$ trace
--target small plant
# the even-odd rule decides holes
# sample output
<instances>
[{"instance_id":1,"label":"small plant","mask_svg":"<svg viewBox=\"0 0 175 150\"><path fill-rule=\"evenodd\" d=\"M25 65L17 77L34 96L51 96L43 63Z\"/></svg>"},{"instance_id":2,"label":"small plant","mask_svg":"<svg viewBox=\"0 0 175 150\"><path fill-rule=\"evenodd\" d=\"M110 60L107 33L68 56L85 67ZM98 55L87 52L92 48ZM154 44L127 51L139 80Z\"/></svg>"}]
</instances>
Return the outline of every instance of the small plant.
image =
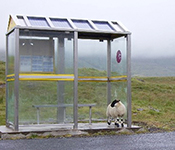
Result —
<instances>
[{"instance_id":1,"label":"small plant","mask_svg":"<svg viewBox=\"0 0 175 150\"><path fill-rule=\"evenodd\" d=\"M37 138L40 136L37 134L30 134L32 135L28 138L32 139Z\"/></svg>"}]
</instances>

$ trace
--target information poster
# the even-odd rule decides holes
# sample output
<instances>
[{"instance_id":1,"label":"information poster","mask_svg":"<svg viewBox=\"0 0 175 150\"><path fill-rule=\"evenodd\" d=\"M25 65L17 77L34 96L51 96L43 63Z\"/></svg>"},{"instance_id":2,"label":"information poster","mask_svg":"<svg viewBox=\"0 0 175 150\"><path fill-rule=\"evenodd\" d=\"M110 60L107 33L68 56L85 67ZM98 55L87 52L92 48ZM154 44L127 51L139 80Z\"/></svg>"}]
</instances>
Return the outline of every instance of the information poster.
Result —
<instances>
[{"instance_id":1,"label":"information poster","mask_svg":"<svg viewBox=\"0 0 175 150\"><path fill-rule=\"evenodd\" d=\"M31 72L31 56L26 55L22 55L21 57L20 55L20 72Z\"/></svg>"},{"instance_id":2,"label":"information poster","mask_svg":"<svg viewBox=\"0 0 175 150\"><path fill-rule=\"evenodd\" d=\"M53 72L53 57L51 56L33 56L25 55L21 55L20 58L20 72Z\"/></svg>"}]
</instances>

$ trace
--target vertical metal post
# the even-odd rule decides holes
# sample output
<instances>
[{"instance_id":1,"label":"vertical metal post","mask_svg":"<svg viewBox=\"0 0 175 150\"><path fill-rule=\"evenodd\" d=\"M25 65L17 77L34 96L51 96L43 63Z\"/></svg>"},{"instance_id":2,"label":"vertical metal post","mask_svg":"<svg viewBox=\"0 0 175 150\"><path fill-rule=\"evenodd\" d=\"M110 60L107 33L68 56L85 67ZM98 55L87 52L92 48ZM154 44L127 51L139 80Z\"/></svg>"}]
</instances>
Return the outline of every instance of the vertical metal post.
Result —
<instances>
[{"instance_id":1,"label":"vertical metal post","mask_svg":"<svg viewBox=\"0 0 175 150\"><path fill-rule=\"evenodd\" d=\"M111 43L110 39L108 39L107 44L107 75L108 79L107 86L107 103L108 105L111 101L111 83L109 79L110 79L111 75Z\"/></svg>"},{"instance_id":2,"label":"vertical metal post","mask_svg":"<svg viewBox=\"0 0 175 150\"><path fill-rule=\"evenodd\" d=\"M89 125L93 124L92 123L92 109L91 111L92 107L93 106L89 106Z\"/></svg>"},{"instance_id":3,"label":"vertical metal post","mask_svg":"<svg viewBox=\"0 0 175 150\"><path fill-rule=\"evenodd\" d=\"M6 126L8 127L9 126L8 123L8 108L9 110L8 105L8 98L9 100L8 95L8 88L9 88L7 80L8 70L8 51L9 51L8 47L9 49L8 44L8 36L10 35L6 35Z\"/></svg>"},{"instance_id":4,"label":"vertical metal post","mask_svg":"<svg viewBox=\"0 0 175 150\"><path fill-rule=\"evenodd\" d=\"M74 119L73 117L74 123L74 127L72 128L77 129L78 127L78 33L76 30L74 33L74 41L73 46L74 52L73 50L74 56L73 54L74 59L73 57L74 65L74 100L73 111Z\"/></svg>"},{"instance_id":5,"label":"vertical metal post","mask_svg":"<svg viewBox=\"0 0 175 150\"><path fill-rule=\"evenodd\" d=\"M132 102L131 97L131 36L129 33L126 38L127 42L127 117L128 115L127 127L131 128L132 117L131 110L131 100Z\"/></svg>"},{"instance_id":6,"label":"vertical metal post","mask_svg":"<svg viewBox=\"0 0 175 150\"><path fill-rule=\"evenodd\" d=\"M62 37L60 36L58 41L57 54L57 60L56 58L57 62L56 61L57 65L57 71L56 73L60 74L64 74L65 72L65 52L64 37ZM63 104L64 104L64 100L65 90L64 91L65 85L65 81L58 81L57 88L57 95L58 105ZM58 123L64 123L64 108L58 108L57 113Z\"/></svg>"},{"instance_id":7,"label":"vertical metal post","mask_svg":"<svg viewBox=\"0 0 175 150\"><path fill-rule=\"evenodd\" d=\"M18 105L19 95L19 29L16 29L15 32L15 72L14 70L15 75L15 79L14 84L15 84L14 88L15 100L15 105L13 106L15 106L14 110L15 108L15 113L14 117L15 115L14 127L15 131L18 131L19 129L19 112L18 110L19 106L18 108L19 103Z\"/></svg>"}]
</instances>

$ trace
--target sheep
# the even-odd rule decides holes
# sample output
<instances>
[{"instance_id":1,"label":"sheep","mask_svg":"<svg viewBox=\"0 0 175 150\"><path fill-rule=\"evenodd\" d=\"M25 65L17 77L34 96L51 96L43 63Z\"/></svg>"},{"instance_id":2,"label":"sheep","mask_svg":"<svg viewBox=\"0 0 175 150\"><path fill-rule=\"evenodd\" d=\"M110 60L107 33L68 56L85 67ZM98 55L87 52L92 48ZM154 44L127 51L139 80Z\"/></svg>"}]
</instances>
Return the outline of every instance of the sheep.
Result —
<instances>
[{"instance_id":1,"label":"sheep","mask_svg":"<svg viewBox=\"0 0 175 150\"><path fill-rule=\"evenodd\" d=\"M126 112L126 108L124 104L119 100L116 100L116 99L111 103L109 104L106 111L107 121L108 125L112 124L111 123L112 119L114 119L115 124L118 128L119 127L119 123L121 123L121 126L124 127L123 121L124 123L124 121L122 117L124 116ZM121 121L119 119L120 117Z\"/></svg>"}]
</instances>

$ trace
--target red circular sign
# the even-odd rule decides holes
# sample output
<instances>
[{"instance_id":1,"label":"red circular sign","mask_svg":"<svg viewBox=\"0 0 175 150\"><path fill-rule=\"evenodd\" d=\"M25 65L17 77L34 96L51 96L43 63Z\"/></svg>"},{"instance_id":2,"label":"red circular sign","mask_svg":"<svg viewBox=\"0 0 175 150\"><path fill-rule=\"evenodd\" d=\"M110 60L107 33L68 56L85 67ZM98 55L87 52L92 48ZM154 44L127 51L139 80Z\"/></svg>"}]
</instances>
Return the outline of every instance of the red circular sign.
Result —
<instances>
[{"instance_id":1,"label":"red circular sign","mask_svg":"<svg viewBox=\"0 0 175 150\"><path fill-rule=\"evenodd\" d=\"M121 61L121 59L122 55L120 50L118 50L116 56L116 60L119 64Z\"/></svg>"}]
</instances>

